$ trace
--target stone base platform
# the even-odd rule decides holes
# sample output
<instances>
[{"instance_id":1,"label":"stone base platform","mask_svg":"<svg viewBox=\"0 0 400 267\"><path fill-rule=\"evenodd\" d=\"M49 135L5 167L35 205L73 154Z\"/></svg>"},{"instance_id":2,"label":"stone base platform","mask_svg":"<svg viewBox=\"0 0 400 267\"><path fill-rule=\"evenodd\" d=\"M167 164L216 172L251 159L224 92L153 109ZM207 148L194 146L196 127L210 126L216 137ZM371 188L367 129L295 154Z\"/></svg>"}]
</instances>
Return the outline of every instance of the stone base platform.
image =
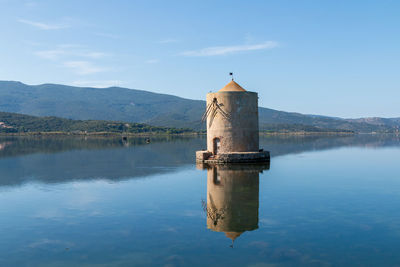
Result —
<instances>
[{"instance_id":1,"label":"stone base platform","mask_svg":"<svg viewBox=\"0 0 400 267\"><path fill-rule=\"evenodd\" d=\"M265 170L269 170L270 168L270 161L266 161L268 162L264 162L242 163L208 163L196 162L196 168L199 170L206 170L211 169L218 165L218 170L238 171L243 173L252 172L256 171L261 173Z\"/></svg>"},{"instance_id":2,"label":"stone base platform","mask_svg":"<svg viewBox=\"0 0 400 267\"><path fill-rule=\"evenodd\" d=\"M222 163L253 163L270 162L270 155L269 151L251 152L241 152L219 153L218 155L214 155L208 151L196 151L196 162L209 163L219 164Z\"/></svg>"}]
</instances>

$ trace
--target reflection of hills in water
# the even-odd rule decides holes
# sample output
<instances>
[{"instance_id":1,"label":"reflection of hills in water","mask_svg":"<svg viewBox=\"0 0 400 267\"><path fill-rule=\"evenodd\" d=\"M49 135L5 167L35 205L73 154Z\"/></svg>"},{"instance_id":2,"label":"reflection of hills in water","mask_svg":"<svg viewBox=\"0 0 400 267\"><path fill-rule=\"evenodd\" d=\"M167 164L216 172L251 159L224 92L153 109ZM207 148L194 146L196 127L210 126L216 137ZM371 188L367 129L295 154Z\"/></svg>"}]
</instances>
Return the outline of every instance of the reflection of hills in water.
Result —
<instances>
[{"instance_id":1,"label":"reflection of hills in water","mask_svg":"<svg viewBox=\"0 0 400 267\"><path fill-rule=\"evenodd\" d=\"M16 185L31 181L39 181L49 183L64 182L83 179L102 179L119 180L129 178L146 176L169 172L185 165L193 164L195 160L195 151L204 148L206 143L205 138L177 137L151 138L151 144L146 144L145 138L129 138L126 142L118 138L50 137L0 137L0 185ZM323 136L315 137L309 136L303 137L283 136L260 137L260 147L270 151L272 156L309 151L327 149L345 146L379 147L400 145L400 140L399 136L357 135L356 136L330 137Z\"/></svg>"},{"instance_id":2,"label":"reflection of hills in water","mask_svg":"<svg viewBox=\"0 0 400 267\"><path fill-rule=\"evenodd\" d=\"M49 183L56 183L87 179L101 179L118 180L135 177L141 177L156 174L170 172L183 165L192 164L193 151L200 149L203 143L203 139L183 138L151 138L151 143L147 144L145 138L130 138L126 141L119 139L93 138L47 138L0 138L0 185L17 185L34 180Z\"/></svg>"},{"instance_id":3,"label":"reflection of hills in water","mask_svg":"<svg viewBox=\"0 0 400 267\"><path fill-rule=\"evenodd\" d=\"M259 192L259 172L269 168L269 165L206 165L207 171L207 204L203 203L203 207L207 214L207 228L217 232L224 232L226 236L232 240L232 246L235 239L246 231L250 231L258 229Z\"/></svg>"},{"instance_id":4,"label":"reflection of hills in water","mask_svg":"<svg viewBox=\"0 0 400 267\"><path fill-rule=\"evenodd\" d=\"M0 158L4 157L17 156L36 153L55 153L73 150L84 150L101 149L118 148L145 145L149 145L146 141L147 138L143 137L128 138L126 141L120 138L94 137L83 137L79 136L77 137L63 136L65 137L57 136L53 137L49 136L45 137L40 137L34 136L32 137L0 137ZM194 139L195 138L167 136L165 137L151 137L151 143L170 142L190 140L192 144ZM194 145L198 145L197 141Z\"/></svg>"},{"instance_id":5,"label":"reflection of hills in water","mask_svg":"<svg viewBox=\"0 0 400 267\"><path fill-rule=\"evenodd\" d=\"M366 135L361 134L359 135L337 136L276 136L260 137L260 147L271 152L271 157L276 156L297 153L330 149L342 147L357 147L374 148L383 147L400 146L400 136L392 135Z\"/></svg>"}]
</instances>

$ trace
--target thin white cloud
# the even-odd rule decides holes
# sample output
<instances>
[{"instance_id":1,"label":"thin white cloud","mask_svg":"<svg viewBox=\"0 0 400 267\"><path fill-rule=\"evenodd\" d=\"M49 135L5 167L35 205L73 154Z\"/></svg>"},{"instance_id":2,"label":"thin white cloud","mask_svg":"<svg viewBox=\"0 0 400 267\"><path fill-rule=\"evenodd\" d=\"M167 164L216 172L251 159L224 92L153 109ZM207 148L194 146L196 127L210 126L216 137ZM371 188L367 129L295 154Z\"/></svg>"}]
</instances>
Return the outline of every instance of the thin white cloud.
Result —
<instances>
[{"instance_id":1,"label":"thin white cloud","mask_svg":"<svg viewBox=\"0 0 400 267\"><path fill-rule=\"evenodd\" d=\"M76 86L85 87L105 88L116 86L120 86L125 82L118 80L93 80L95 81L88 80L90 81L82 80L77 80L79 81L74 81L72 84Z\"/></svg>"},{"instance_id":2,"label":"thin white cloud","mask_svg":"<svg viewBox=\"0 0 400 267\"><path fill-rule=\"evenodd\" d=\"M94 59L102 58L108 55L106 53L98 52L89 52L85 54L81 54L82 57L86 57Z\"/></svg>"},{"instance_id":3,"label":"thin white cloud","mask_svg":"<svg viewBox=\"0 0 400 267\"><path fill-rule=\"evenodd\" d=\"M66 44L61 44L56 47L58 47L64 49L73 49L86 47L84 45L76 44L68 43L64 43Z\"/></svg>"},{"instance_id":4,"label":"thin white cloud","mask_svg":"<svg viewBox=\"0 0 400 267\"><path fill-rule=\"evenodd\" d=\"M145 63L150 64L154 64L159 62L159 60L157 59L148 59L150 60L146 60Z\"/></svg>"},{"instance_id":5,"label":"thin white cloud","mask_svg":"<svg viewBox=\"0 0 400 267\"><path fill-rule=\"evenodd\" d=\"M58 58L63 55L65 55L65 51L61 50L42 50L44 51L39 51L35 52L35 56L36 55L43 58L48 59L53 59L53 60Z\"/></svg>"},{"instance_id":6,"label":"thin white cloud","mask_svg":"<svg viewBox=\"0 0 400 267\"><path fill-rule=\"evenodd\" d=\"M42 30L55 30L67 28L69 27L68 25L52 24L40 22L27 20L23 19L18 19L19 22L35 27Z\"/></svg>"},{"instance_id":7,"label":"thin white cloud","mask_svg":"<svg viewBox=\"0 0 400 267\"><path fill-rule=\"evenodd\" d=\"M225 46L220 46L204 48L199 50L186 51L181 53L180 55L185 56L199 57L200 56L215 56L231 54L240 52L244 51L248 51L261 50L270 49L274 48L278 46L278 43L274 41L267 41L259 44L247 45Z\"/></svg>"},{"instance_id":8,"label":"thin white cloud","mask_svg":"<svg viewBox=\"0 0 400 267\"><path fill-rule=\"evenodd\" d=\"M169 38L159 41L159 43L164 44L171 43L175 43L179 42L179 40L172 38Z\"/></svg>"},{"instance_id":9,"label":"thin white cloud","mask_svg":"<svg viewBox=\"0 0 400 267\"><path fill-rule=\"evenodd\" d=\"M77 45L61 45L54 49L53 49L37 51L34 53L35 55L45 59L49 59L54 60L59 59L63 57L72 57L70 56L77 57L95 59L103 58L109 55L107 54L102 52L94 51L90 51L83 49L79 48L81 47Z\"/></svg>"},{"instance_id":10,"label":"thin white cloud","mask_svg":"<svg viewBox=\"0 0 400 267\"><path fill-rule=\"evenodd\" d=\"M106 71L108 69L101 67L97 66L90 62L86 61L66 61L68 62L64 62L64 66L65 66L74 70L77 74L81 75L85 75L97 73Z\"/></svg>"}]
</instances>

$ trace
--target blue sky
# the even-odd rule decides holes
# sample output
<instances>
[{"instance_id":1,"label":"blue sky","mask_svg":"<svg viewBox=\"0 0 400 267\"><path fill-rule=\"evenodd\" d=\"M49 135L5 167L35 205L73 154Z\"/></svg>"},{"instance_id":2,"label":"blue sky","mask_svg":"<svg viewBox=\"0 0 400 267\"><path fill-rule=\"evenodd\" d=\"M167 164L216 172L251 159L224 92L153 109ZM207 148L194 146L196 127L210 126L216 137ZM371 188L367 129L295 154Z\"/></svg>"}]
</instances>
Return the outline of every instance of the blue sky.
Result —
<instances>
[{"instance_id":1,"label":"blue sky","mask_svg":"<svg viewBox=\"0 0 400 267\"><path fill-rule=\"evenodd\" d=\"M228 72L234 72L236 81L246 89L259 92L260 106L287 111L345 117L362 117L367 116L400 117L400 1L348 1L301 1L297 0L255 1L93 1L54 1L28 1L0 0L0 80L19 80L27 84L58 83L73 85L106 87L114 85L176 95L193 99L204 99L207 92L221 89L229 80Z\"/></svg>"}]
</instances>

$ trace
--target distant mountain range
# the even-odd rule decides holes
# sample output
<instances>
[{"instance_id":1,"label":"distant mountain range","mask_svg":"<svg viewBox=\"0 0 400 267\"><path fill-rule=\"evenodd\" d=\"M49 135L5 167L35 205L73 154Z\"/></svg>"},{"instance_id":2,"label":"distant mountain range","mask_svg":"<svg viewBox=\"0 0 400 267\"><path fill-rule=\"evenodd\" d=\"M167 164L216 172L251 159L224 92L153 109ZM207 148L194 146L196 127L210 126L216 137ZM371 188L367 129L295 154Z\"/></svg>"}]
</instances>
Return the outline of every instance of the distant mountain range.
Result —
<instances>
[{"instance_id":1,"label":"distant mountain range","mask_svg":"<svg viewBox=\"0 0 400 267\"><path fill-rule=\"evenodd\" d=\"M46 84L33 86L14 81L0 81L0 111L39 116L55 116L65 118L83 120L102 120L143 123L151 125L180 128L205 129L205 125L201 121L201 117L205 109L205 101L187 99L171 95L161 94L140 90L116 87L102 89L86 87L78 87L54 84ZM304 128L344 130L349 130L359 132L393 132L398 130L400 126L400 118L370 118L350 119L286 112L260 107L259 112L260 130L295 128Z\"/></svg>"}]
</instances>

